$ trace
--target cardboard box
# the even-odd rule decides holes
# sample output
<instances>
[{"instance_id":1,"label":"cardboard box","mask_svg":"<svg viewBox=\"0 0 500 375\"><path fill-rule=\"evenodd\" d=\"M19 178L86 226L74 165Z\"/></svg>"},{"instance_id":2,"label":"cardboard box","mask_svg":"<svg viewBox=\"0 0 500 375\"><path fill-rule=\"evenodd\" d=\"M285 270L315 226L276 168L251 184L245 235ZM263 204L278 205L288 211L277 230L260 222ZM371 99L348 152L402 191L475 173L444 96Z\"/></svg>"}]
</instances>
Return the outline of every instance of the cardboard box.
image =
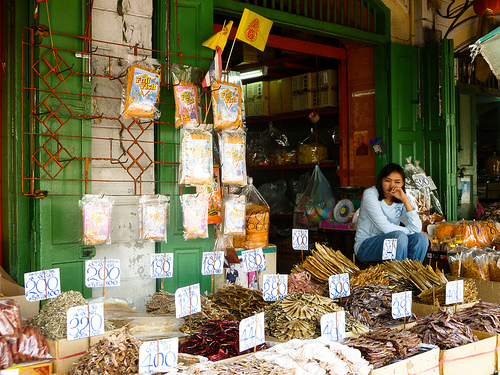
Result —
<instances>
[{"instance_id":1,"label":"cardboard box","mask_svg":"<svg viewBox=\"0 0 500 375\"><path fill-rule=\"evenodd\" d=\"M338 70L325 70L318 73L318 108L331 107L338 107L339 103L338 76Z\"/></svg>"},{"instance_id":2,"label":"cardboard box","mask_svg":"<svg viewBox=\"0 0 500 375\"><path fill-rule=\"evenodd\" d=\"M271 47L266 47L264 51L259 50L254 47L244 43L243 46L243 62L251 63L271 60L275 58L275 49Z\"/></svg>"},{"instance_id":3,"label":"cardboard box","mask_svg":"<svg viewBox=\"0 0 500 375\"><path fill-rule=\"evenodd\" d=\"M257 116L269 116L269 83L265 81L261 81L252 83L246 85L246 117Z\"/></svg>"},{"instance_id":4,"label":"cardboard box","mask_svg":"<svg viewBox=\"0 0 500 375\"><path fill-rule=\"evenodd\" d=\"M45 360L43 361L35 361L17 364L15 364L12 368L3 370L0 371L0 375L11 375L15 374L24 375L49 375L53 373L53 365L52 360Z\"/></svg>"},{"instance_id":5,"label":"cardboard box","mask_svg":"<svg viewBox=\"0 0 500 375\"><path fill-rule=\"evenodd\" d=\"M466 308L471 307L478 302L465 303L453 305L446 306L442 306L438 307L438 306L412 302L412 312L418 317L424 317L433 313L439 310L447 309L451 309L453 312L462 310Z\"/></svg>"},{"instance_id":6,"label":"cardboard box","mask_svg":"<svg viewBox=\"0 0 500 375\"><path fill-rule=\"evenodd\" d=\"M273 115L282 113L282 80L275 80L270 82L269 83L269 109L270 115Z\"/></svg>"},{"instance_id":7,"label":"cardboard box","mask_svg":"<svg viewBox=\"0 0 500 375\"><path fill-rule=\"evenodd\" d=\"M292 77L288 77L281 80L281 113L289 113L293 111L292 102Z\"/></svg>"},{"instance_id":8,"label":"cardboard box","mask_svg":"<svg viewBox=\"0 0 500 375\"><path fill-rule=\"evenodd\" d=\"M26 301L24 287L17 284L7 273L4 269L0 267L0 271L1 275L0 280L0 293L4 294L7 297L3 297L0 299L13 299L19 304L20 310L21 319L24 320L32 318L38 314L39 310L39 301L33 302Z\"/></svg>"},{"instance_id":9,"label":"cardboard box","mask_svg":"<svg viewBox=\"0 0 500 375\"><path fill-rule=\"evenodd\" d=\"M479 341L455 348L440 351L440 361L439 366L441 375L473 374L474 375L490 375L495 372L496 364L496 348L497 338L495 334L478 331L473 331L479 339Z\"/></svg>"},{"instance_id":10,"label":"cardboard box","mask_svg":"<svg viewBox=\"0 0 500 375\"><path fill-rule=\"evenodd\" d=\"M412 374L427 375L439 375L439 361L440 351L438 347L431 345L422 344L419 353L411 357L401 360L380 368L371 371L370 375L408 375Z\"/></svg>"}]
</instances>

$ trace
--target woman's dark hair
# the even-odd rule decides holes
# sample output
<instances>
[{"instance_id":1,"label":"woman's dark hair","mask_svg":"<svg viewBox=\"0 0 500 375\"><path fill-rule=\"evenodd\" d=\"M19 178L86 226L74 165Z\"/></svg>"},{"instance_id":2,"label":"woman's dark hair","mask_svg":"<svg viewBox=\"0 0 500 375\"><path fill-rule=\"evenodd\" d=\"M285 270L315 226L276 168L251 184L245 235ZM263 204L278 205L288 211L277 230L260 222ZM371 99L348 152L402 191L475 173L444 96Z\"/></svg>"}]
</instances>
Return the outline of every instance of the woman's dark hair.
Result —
<instances>
[{"instance_id":1,"label":"woman's dark hair","mask_svg":"<svg viewBox=\"0 0 500 375\"><path fill-rule=\"evenodd\" d=\"M377 180L375 185L379 195L379 202L385 198L382 187L382 180L389 175L394 172L396 172L400 174L402 178L403 184L402 189L406 194L405 187L405 174L404 170L400 165L393 163L389 163L382 169L378 175ZM394 198L394 203L401 203L400 199Z\"/></svg>"}]
</instances>

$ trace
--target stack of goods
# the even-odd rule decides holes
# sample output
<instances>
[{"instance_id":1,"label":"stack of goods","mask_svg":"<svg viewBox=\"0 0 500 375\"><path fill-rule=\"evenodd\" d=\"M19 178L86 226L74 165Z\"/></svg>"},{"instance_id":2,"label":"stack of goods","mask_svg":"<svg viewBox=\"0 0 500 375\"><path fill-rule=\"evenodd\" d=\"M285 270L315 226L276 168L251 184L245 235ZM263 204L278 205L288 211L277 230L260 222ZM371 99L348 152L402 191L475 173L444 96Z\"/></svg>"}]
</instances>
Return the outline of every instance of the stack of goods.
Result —
<instances>
[{"instance_id":1,"label":"stack of goods","mask_svg":"<svg viewBox=\"0 0 500 375\"><path fill-rule=\"evenodd\" d=\"M220 308L229 311L228 319L232 321L239 321L252 315L261 310L268 305L268 302L264 301L261 291L245 288L239 285L230 284L220 289L210 297L213 303Z\"/></svg>"},{"instance_id":2,"label":"stack of goods","mask_svg":"<svg viewBox=\"0 0 500 375\"><path fill-rule=\"evenodd\" d=\"M283 340L298 339L310 339L320 336L320 320L322 315L344 310L329 298L311 294L295 293L286 295L283 299L273 303L265 308L266 334ZM368 328L355 319L346 311L346 330L358 333L367 332Z\"/></svg>"},{"instance_id":3,"label":"stack of goods","mask_svg":"<svg viewBox=\"0 0 500 375\"><path fill-rule=\"evenodd\" d=\"M458 246L452 251L448 252L448 260L450 267L451 275L455 276L485 280L490 280L490 252L484 248L470 248L462 246ZM495 271L493 263L491 268Z\"/></svg>"},{"instance_id":4,"label":"stack of goods","mask_svg":"<svg viewBox=\"0 0 500 375\"><path fill-rule=\"evenodd\" d=\"M357 286L364 286L368 284L384 285L387 286L389 285L389 275L383 266L383 264L378 264L374 265L367 268L359 271L350 276L350 285L351 289Z\"/></svg>"},{"instance_id":5,"label":"stack of goods","mask_svg":"<svg viewBox=\"0 0 500 375\"><path fill-rule=\"evenodd\" d=\"M175 294L163 291L159 291L161 292L156 292L146 304L146 310L148 313L159 314L157 315L176 314L175 307Z\"/></svg>"},{"instance_id":6,"label":"stack of goods","mask_svg":"<svg viewBox=\"0 0 500 375\"><path fill-rule=\"evenodd\" d=\"M211 361L216 361L246 353L252 349L239 353L239 322L231 322L218 319L214 319L206 322L198 331L190 336L180 345L179 352L195 355L200 355L206 357ZM257 351L268 348L266 343L257 346Z\"/></svg>"},{"instance_id":7,"label":"stack of goods","mask_svg":"<svg viewBox=\"0 0 500 375\"><path fill-rule=\"evenodd\" d=\"M462 320L462 322L474 330L483 331L496 334L500 334L500 304L484 302L479 302L473 306L462 310L456 313L456 316Z\"/></svg>"},{"instance_id":8,"label":"stack of goods","mask_svg":"<svg viewBox=\"0 0 500 375\"><path fill-rule=\"evenodd\" d=\"M421 341L417 334L404 330L392 330L388 328L381 328L363 334L356 338L348 338L342 343L361 351L363 358L369 361L373 368L380 368L396 360L406 358L414 355L418 352Z\"/></svg>"},{"instance_id":9,"label":"stack of goods","mask_svg":"<svg viewBox=\"0 0 500 375\"><path fill-rule=\"evenodd\" d=\"M288 293L292 293L297 292L301 293L316 294L321 295L325 291L325 287L317 284L312 281L309 272L296 272L288 275Z\"/></svg>"},{"instance_id":10,"label":"stack of goods","mask_svg":"<svg viewBox=\"0 0 500 375\"><path fill-rule=\"evenodd\" d=\"M448 251L454 247L462 245L471 248L492 246L494 240L500 233L497 228L495 222L491 220L485 221L467 221L463 220L456 222L442 222L437 224L434 236L435 236L440 244L440 251Z\"/></svg>"},{"instance_id":11,"label":"stack of goods","mask_svg":"<svg viewBox=\"0 0 500 375\"><path fill-rule=\"evenodd\" d=\"M288 139L285 134L284 134L270 123L269 128L262 132L249 133L248 136L249 140L247 146L247 161L250 166L257 166L280 165L295 164L297 161L297 151L290 146Z\"/></svg>"},{"instance_id":12,"label":"stack of goods","mask_svg":"<svg viewBox=\"0 0 500 375\"><path fill-rule=\"evenodd\" d=\"M478 338L475 336L470 327L465 324L450 310L440 310L417 322L410 330L412 332L417 334L424 343L438 346L442 350L454 348L463 345L478 341Z\"/></svg>"},{"instance_id":13,"label":"stack of goods","mask_svg":"<svg viewBox=\"0 0 500 375\"><path fill-rule=\"evenodd\" d=\"M313 281L320 285L328 285L329 276L344 273L353 274L359 271L359 268L347 258L343 255L341 251L336 251L326 246L319 243L315 243L316 250L311 251L312 255L308 256L302 263L295 265L291 272L307 272L310 274Z\"/></svg>"},{"instance_id":14,"label":"stack of goods","mask_svg":"<svg viewBox=\"0 0 500 375\"><path fill-rule=\"evenodd\" d=\"M445 304L446 292L446 284L443 284L437 287L427 289L418 295L418 301L427 304L434 305L438 304L442 306L446 305ZM469 279L470 280L464 280L464 303L469 303L474 302L478 300L478 294L476 285L474 281Z\"/></svg>"},{"instance_id":15,"label":"stack of goods","mask_svg":"<svg viewBox=\"0 0 500 375\"><path fill-rule=\"evenodd\" d=\"M481 217L481 220L487 221L491 221L500 222L500 202L496 202L491 204L484 207L484 213Z\"/></svg>"}]
</instances>

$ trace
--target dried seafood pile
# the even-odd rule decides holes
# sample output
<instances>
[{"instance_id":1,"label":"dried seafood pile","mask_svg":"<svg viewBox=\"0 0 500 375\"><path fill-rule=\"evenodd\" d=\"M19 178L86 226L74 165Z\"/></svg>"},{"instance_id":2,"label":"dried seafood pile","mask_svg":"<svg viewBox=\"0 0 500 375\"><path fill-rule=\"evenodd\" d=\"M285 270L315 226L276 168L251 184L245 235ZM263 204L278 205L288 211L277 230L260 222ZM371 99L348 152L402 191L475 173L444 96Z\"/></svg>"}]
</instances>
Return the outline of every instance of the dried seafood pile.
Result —
<instances>
[{"instance_id":1,"label":"dried seafood pile","mask_svg":"<svg viewBox=\"0 0 500 375\"><path fill-rule=\"evenodd\" d=\"M157 292L152 296L150 301L146 303L146 310L148 313L159 314L157 315L176 314L175 307L175 294L163 291L159 291L161 292Z\"/></svg>"},{"instance_id":2,"label":"dried seafood pile","mask_svg":"<svg viewBox=\"0 0 500 375\"><path fill-rule=\"evenodd\" d=\"M80 292L74 291L61 292L56 298L47 300L43 307L37 316L32 319L29 323L31 325L39 328L45 337L52 340L57 340L66 338L67 334L67 312L69 308L77 306L86 305L87 301L83 297ZM105 330L107 331L115 328L113 324L106 320L105 321Z\"/></svg>"},{"instance_id":3,"label":"dried seafood pile","mask_svg":"<svg viewBox=\"0 0 500 375\"><path fill-rule=\"evenodd\" d=\"M184 323L180 330L183 332L191 331L189 332L198 331L200 327L210 320L217 319L225 320L229 319L231 315L227 309L218 306L209 299L207 297L201 296L201 312L193 314L189 316L184 318Z\"/></svg>"},{"instance_id":4,"label":"dried seafood pile","mask_svg":"<svg viewBox=\"0 0 500 375\"><path fill-rule=\"evenodd\" d=\"M206 322L199 331L193 334L184 342L180 345L179 352L208 357L208 360L215 361L236 356L247 352L239 352L239 322L231 322L218 319L214 319ZM260 350L268 348L267 344L257 345L257 349Z\"/></svg>"},{"instance_id":5,"label":"dried seafood pile","mask_svg":"<svg viewBox=\"0 0 500 375\"><path fill-rule=\"evenodd\" d=\"M254 314L257 311L262 310L269 303L263 300L262 291L245 288L239 285L230 284L218 290L211 298L212 302L220 308L227 310L230 314L227 320L235 321L239 321Z\"/></svg>"},{"instance_id":6,"label":"dried seafood pile","mask_svg":"<svg viewBox=\"0 0 500 375\"><path fill-rule=\"evenodd\" d=\"M315 244L316 250L312 250L311 255L306 258L301 264L295 265L291 272L292 273L305 271L309 273L313 281L321 285L327 285L328 283L329 276L332 275L343 273L353 274L359 270L359 268L347 258L343 255L341 251L335 251L328 247L318 243Z\"/></svg>"},{"instance_id":7,"label":"dried seafood pile","mask_svg":"<svg viewBox=\"0 0 500 375\"><path fill-rule=\"evenodd\" d=\"M477 302L475 305L460 311L456 313L456 316L462 320L462 322L474 330L485 331L490 333L499 334L500 332L500 304L484 302Z\"/></svg>"},{"instance_id":8,"label":"dried seafood pile","mask_svg":"<svg viewBox=\"0 0 500 375\"><path fill-rule=\"evenodd\" d=\"M478 339L473 333L470 327L465 324L450 310L440 310L417 322L409 331L416 333L424 343L438 346L442 350L454 348L463 345L478 341Z\"/></svg>"},{"instance_id":9,"label":"dried seafood pile","mask_svg":"<svg viewBox=\"0 0 500 375\"><path fill-rule=\"evenodd\" d=\"M370 332L365 333L356 338L348 338L342 342L344 344L357 349L361 351L363 358L369 361L374 368L378 368L388 364L396 360L409 357L417 353L421 341L417 334L404 330L392 330L388 328L381 328Z\"/></svg>"},{"instance_id":10,"label":"dried seafood pile","mask_svg":"<svg viewBox=\"0 0 500 375\"><path fill-rule=\"evenodd\" d=\"M316 294L320 295L324 292L325 288L324 286L316 284L311 279L311 275L307 272L298 272L288 275L288 293L300 292L301 293Z\"/></svg>"},{"instance_id":11,"label":"dried seafood pile","mask_svg":"<svg viewBox=\"0 0 500 375\"><path fill-rule=\"evenodd\" d=\"M484 221L491 220L496 221L500 221L500 202L496 202L484 207L485 213L481 216L481 220Z\"/></svg>"},{"instance_id":12,"label":"dried seafood pile","mask_svg":"<svg viewBox=\"0 0 500 375\"><path fill-rule=\"evenodd\" d=\"M133 336L129 334L123 329L118 334L114 334L105 337L92 347L74 364L69 373L71 375L87 375L100 374L113 375L134 374L138 373L139 365L139 350L141 342Z\"/></svg>"},{"instance_id":13,"label":"dried seafood pile","mask_svg":"<svg viewBox=\"0 0 500 375\"><path fill-rule=\"evenodd\" d=\"M344 310L329 298L311 294L296 293L292 293L266 307L265 311L266 331L267 335L278 338L282 340L299 339L311 339L320 335L320 320L322 315L329 313ZM367 332L368 328L355 319L346 311L346 330L358 333Z\"/></svg>"},{"instance_id":14,"label":"dried seafood pile","mask_svg":"<svg viewBox=\"0 0 500 375\"><path fill-rule=\"evenodd\" d=\"M434 288L428 289L424 291L418 295L418 300L423 303L432 305L436 304L436 300L439 305L444 306L445 304L446 288L446 284L444 284ZM464 303L474 302L478 300L478 293L477 288L475 282L471 279L467 279L469 280L464 280Z\"/></svg>"},{"instance_id":15,"label":"dried seafood pile","mask_svg":"<svg viewBox=\"0 0 500 375\"><path fill-rule=\"evenodd\" d=\"M384 285L388 286L389 282L388 273L380 263L375 265L371 266L364 270L361 270L350 276L350 285L351 289L357 286L364 286L368 284Z\"/></svg>"},{"instance_id":16,"label":"dried seafood pile","mask_svg":"<svg viewBox=\"0 0 500 375\"><path fill-rule=\"evenodd\" d=\"M345 374L368 375L371 370L369 363L361 357L360 351L339 343L329 341L322 337L315 340L291 340L285 343L276 345L269 349L258 352L232 363L206 362L190 366L184 374L201 374L208 375L231 374L262 375L286 375L295 373L334 374Z\"/></svg>"},{"instance_id":17,"label":"dried seafood pile","mask_svg":"<svg viewBox=\"0 0 500 375\"><path fill-rule=\"evenodd\" d=\"M402 261L397 261L383 262L382 264L383 268L387 271L390 285L392 285L396 291L401 291L412 290L415 292L421 292L427 289L447 283L447 279L442 271L437 269L435 270L429 265L425 266L419 261L406 259Z\"/></svg>"},{"instance_id":18,"label":"dried seafood pile","mask_svg":"<svg viewBox=\"0 0 500 375\"><path fill-rule=\"evenodd\" d=\"M393 291L389 286L374 285L368 284L370 285L356 287L352 289L351 294L346 303L345 307L353 316L356 319L372 328L392 324L398 320L392 319L392 295ZM409 321L413 319L413 317L409 317L405 320Z\"/></svg>"}]
</instances>

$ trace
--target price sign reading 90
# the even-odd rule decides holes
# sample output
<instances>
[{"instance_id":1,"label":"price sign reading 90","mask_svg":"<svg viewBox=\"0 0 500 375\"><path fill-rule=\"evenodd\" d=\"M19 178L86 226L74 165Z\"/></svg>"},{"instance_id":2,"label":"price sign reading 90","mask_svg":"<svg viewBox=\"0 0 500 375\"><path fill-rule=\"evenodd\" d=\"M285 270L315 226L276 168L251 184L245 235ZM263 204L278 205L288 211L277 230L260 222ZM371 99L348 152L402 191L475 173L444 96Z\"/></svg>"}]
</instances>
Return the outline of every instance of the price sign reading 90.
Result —
<instances>
[{"instance_id":1,"label":"price sign reading 90","mask_svg":"<svg viewBox=\"0 0 500 375\"><path fill-rule=\"evenodd\" d=\"M259 272L265 270L266 266L266 261L261 247L260 248L242 251L243 264L245 268L246 272L250 272L259 270Z\"/></svg>"},{"instance_id":2,"label":"price sign reading 90","mask_svg":"<svg viewBox=\"0 0 500 375\"><path fill-rule=\"evenodd\" d=\"M72 340L104 334L104 312L103 303L92 304L72 307L67 310L67 341Z\"/></svg>"},{"instance_id":3,"label":"price sign reading 90","mask_svg":"<svg viewBox=\"0 0 500 375\"><path fill-rule=\"evenodd\" d=\"M201 311L200 283L177 289L175 293L176 314L176 318L179 318L193 314Z\"/></svg>"},{"instance_id":4,"label":"price sign reading 90","mask_svg":"<svg viewBox=\"0 0 500 375\"><path fill-rule=\"evenodd\" d=\"M25 296L27 300L31 302L53 298L61 293L60 272L59 268L53 269L27 273L24 274L24 278Z\"/></svg>"},{"instance_id":5,"label":"price sign reading 90","mask_svg":"<svg viewBox=\"0 0 500 375\"><path fill-rule=\"evenodd\" d=\"M140 346L139 355L139 373L143 374L146 373L160 373L168 372L177 365L178 359L178 337L174 338L145 342Z\"/></svg>"},{"instance_id":6,"label":"price sign reading 90","mask_svg":"<svg viewBox=\"0 0 500 375\"><path fill-rule=\"evenodd\" d=\"M87 260L85 264L86 264L86 272L85 283L86 287L92 288L97 287L103 287L105 282L105 287L114 286L120 286L120 259L107 259L105 260Z\"/></svg>"},{"instance_id":7,"label":"price sign reading 90","mask_svg":"<svg viewBox=\"0 0 500 375\"><path fill-rule=\"evenodd\" d=\"M222 274L223 270L224 256L224 251L217 251L215 252L203 252L202 271L202 275Z\"/></svg>"},{"instance_id":8,"label":"price sign reading 90","mask_svg":"<svg viewBox=\"0 0 500 375\"><path fill-rule=\"evenodd\" d=\"M163 253L159 254L151 254L151 278L169 278L173 276L173 253Z\"/></svg>"}]
</instances>

